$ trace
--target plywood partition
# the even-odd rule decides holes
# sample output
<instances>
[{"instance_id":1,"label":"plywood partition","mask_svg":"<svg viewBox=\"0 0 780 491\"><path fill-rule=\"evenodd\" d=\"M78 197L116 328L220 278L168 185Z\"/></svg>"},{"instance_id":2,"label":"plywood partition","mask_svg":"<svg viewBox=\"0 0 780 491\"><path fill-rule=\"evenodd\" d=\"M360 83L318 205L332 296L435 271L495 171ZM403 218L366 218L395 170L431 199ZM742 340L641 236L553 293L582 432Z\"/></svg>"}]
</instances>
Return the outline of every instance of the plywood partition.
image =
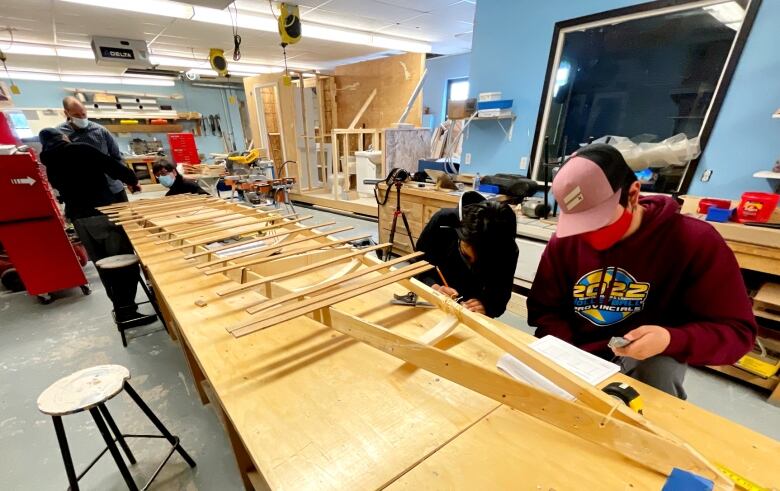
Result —
<instances>
[{"instance_id":1,"label":"plywood partition","mask_svg":"<svg viewBox=\"0 0 780 491\"><path fill-rule=\"evenodd\" d=\"M250 126L255 147L263 150L262 155L273 160L277 177L292 177L296 179L296 189L299 185L300 170L297 163L298 159L296 144L296 134L294 106L294 91L292 85L284 85L281 74L269 74L244 78L244 85L249 111ZM291 161L295 162L284 166L285 161Z\"/></svg>"},{"instance_id":2,"label":"plywood partition","mask_svg":"<svg viewBox=\"0 0 780 491\"><path fill-rule=\"evenodd\" d=\"M338 108L337 128L347 128L350 124L372 92L376 89L377 93L371 104L356 124L356 128L382 128L391 127L400 117L424 70L425 54L408 53L395 56L336 67L335 71L336 87L336 100ZM422 122L422 98L418 97L405 121L419 127Z\"/></svg>"}]
</instances>

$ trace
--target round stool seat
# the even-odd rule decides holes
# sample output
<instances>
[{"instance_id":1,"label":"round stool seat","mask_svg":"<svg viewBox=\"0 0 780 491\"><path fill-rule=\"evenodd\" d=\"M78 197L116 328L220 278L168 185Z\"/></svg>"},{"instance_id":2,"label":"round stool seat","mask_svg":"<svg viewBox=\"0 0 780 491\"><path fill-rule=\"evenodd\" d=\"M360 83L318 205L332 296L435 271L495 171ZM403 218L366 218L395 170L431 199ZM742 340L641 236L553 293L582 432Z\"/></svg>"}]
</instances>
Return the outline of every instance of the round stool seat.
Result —
<instances>
[{"instance_id":1,"label":"round stool seat","mask_svg":"<svg viewBox=\"0 0 780 491\"><path fill-rule=\"evenodd\" d=\"M76 413L93 407L110 399L123 390L125 380L130 379L130 373L126 367L119 365L100 365L81 370L58 380L48 387L39 397L37 401L39 410L43 413L54 416L59 416Z\"/></svg>"},{"instance_id":2,"label":"round stool seat","mask_svg":"<svg viewBox=\"0 0 780 491\"><path fill-rule=\"evenodd\" d=\"M133 254L123 254L108 257L98 260L95 264L98 268L105 269L117 269L126 267L138 263L139 261L137 256Z\"/></svg>"}]
</instances>

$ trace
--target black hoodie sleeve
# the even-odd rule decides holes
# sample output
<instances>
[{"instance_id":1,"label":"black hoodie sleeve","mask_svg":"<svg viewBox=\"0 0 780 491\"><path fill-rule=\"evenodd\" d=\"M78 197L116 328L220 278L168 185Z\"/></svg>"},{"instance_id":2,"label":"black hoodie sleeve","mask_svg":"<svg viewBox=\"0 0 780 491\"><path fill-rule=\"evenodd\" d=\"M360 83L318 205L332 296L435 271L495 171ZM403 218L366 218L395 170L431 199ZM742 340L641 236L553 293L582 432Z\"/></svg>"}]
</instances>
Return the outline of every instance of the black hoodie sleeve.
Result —
<instances>
[{"instance_id":1,"label":"black hoodie sleeve","mask_svg":"<svg viewBox=\"0 0 780 491\"><path fill-rule=\"evenodd\" d=\"M80 144L80 151L86 159L93 162L100 168L103 173L128 185L135 185L139 182L136 174L129 168L121 162L117 161L113 158L86 144Z\"/></svg>"},{"instance_id":2,"label":"black hoodie sleeve","mask_svg":"<svg viewBox=\"0 0 780 491\"><path fill-rule=\"evenodd\" d=\"M440 256L443 249L441 241L439 228L441 224L441 212L436 212L425 226L418 239L416 245L416 250L424 253L422 259L434 265L443 263ZM434 268L417 276L417 279L429 286L441 283L438 274Z\"/></svg>"},{"instance_id":3,"label":"black hoodie sleeve","mask_svg":"<svg viewBox=\"0 0 780 491\"><path fill-rule=\"evenodd\" d=\"M503 314L510 299L514 282L514 273L517 264L519 252L516 245L513 241L501 250L497 251L489 271L490 277L485 280L485 286L482 293L478 298L485 308L485 315L492 318L500 317Z\"/></svg>"}]
</instances>

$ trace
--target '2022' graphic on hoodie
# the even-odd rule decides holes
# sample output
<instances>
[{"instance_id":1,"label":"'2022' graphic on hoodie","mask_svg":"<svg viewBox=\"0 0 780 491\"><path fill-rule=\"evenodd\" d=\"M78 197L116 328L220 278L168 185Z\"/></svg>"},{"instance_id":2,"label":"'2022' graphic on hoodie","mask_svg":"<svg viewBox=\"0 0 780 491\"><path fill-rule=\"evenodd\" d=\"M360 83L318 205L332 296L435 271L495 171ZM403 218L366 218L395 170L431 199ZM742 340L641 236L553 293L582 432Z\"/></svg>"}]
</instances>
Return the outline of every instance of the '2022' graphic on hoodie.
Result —
<instances>
[{"instance_id":1,"label":"'2022' graphic on hoodie","mask_svg":"<svg viewBox=\"0 0 780 491\"><path fill-rule=\"evenodd\" d=\"M574 311L597 326L607 326L620 322L635 313L642 311L650 289L650 283L639 282L629 273L622 268L614 267L606 267L585 274L576 282L573 289L574 305Z\"/></svg>"}]
</instances>

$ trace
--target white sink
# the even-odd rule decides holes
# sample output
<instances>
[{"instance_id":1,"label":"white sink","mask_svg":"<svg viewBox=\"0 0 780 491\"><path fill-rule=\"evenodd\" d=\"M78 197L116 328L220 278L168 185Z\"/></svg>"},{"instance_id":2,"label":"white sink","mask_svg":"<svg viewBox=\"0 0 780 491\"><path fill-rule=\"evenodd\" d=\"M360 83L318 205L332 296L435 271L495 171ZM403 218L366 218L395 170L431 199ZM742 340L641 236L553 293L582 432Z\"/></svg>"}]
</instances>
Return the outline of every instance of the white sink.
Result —
<instances>
[{"instance_id":1,"label":"white sink","mask_svg":"<svg viewBox=\"0 0 780 491\"><path fill-rule=\"evenodd\" d=\"M382 151L376 150L369 150L365 151L356 151L354 155L357 157L365 157L373 164L377 165L381 165Z\"/></svg>"}]
</instances>

